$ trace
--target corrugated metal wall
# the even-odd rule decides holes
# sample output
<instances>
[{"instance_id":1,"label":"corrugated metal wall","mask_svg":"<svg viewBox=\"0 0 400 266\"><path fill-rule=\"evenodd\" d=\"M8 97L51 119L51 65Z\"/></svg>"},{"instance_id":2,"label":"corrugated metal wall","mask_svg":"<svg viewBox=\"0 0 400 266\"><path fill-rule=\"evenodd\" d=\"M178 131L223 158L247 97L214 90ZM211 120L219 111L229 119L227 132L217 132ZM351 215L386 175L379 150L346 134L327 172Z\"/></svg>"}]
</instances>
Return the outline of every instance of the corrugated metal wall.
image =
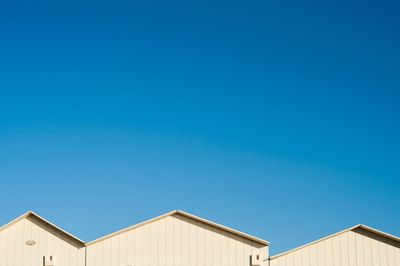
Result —
<instances>
[{"instance_id":1,"label":"corrugated metal wall","mask_svg":"<svg viewBox=\"0 0 400 266\"><path fill-rule=\"evenodd\" d=\"M365 230L363 229L357 229L353 231L348 231L338 235L307 246L271 260L271 266L400 266L400 244L396 242Z\"/></svg>"},{"instance_id":2,"label":"corrugated metal wall","mask_svg":"<svg viewBox=\"0 0 400 266\"><path fill-rule=\"evenodd\" d=\"M174 214L139 226L105 238L91 244L85 249L82 242L66 234L40 219L29 217L20 220L4 228L0 233L0 266L43 266L43 256L55 256L56 266L250 266L250 255L259 254L266 259L268 255L268 246L180 214ZM400 266L400 243L373 232L360 228L355 229L341 233L273 258L270 262L270 266ZM27 240L36 241L34 246L25 245Z\"/></svg>"},{"instance_id":3,"label":"corrugated metal wall","mask_svg":"<svg viewBox=\"0 0 400 266\"><path fill-rule=\"evenodd\" d=\"M123 266L127 265L142 266L231 266L250 266L249 259L251 254L261 252L267 257L267 247L258 243L230 233L221 230L178 214L175 214L122 233L92 244L87 247L87 266Z\"/></svg>"},{"instance_id":4,"label":"corrugated metal wall","mask_svg":"<svg viewBox=\"0 0 400 266\"><path fill-rule=\"evenodd\" d=\"M0 232L0 266L43 266L43 256L50 255L55 256L56 264L58 266L84 266L85 258L85 249L83 248L77 247L76 243L71 243L71 240L67 239L63 239L63 236L56 233L57 232L52 232L51 228L46 228L38 221L25 218L6 228ZM31 246L26 245L26 241L31 240L36 241L35 245Z\"/></svg>"}]
</instances>

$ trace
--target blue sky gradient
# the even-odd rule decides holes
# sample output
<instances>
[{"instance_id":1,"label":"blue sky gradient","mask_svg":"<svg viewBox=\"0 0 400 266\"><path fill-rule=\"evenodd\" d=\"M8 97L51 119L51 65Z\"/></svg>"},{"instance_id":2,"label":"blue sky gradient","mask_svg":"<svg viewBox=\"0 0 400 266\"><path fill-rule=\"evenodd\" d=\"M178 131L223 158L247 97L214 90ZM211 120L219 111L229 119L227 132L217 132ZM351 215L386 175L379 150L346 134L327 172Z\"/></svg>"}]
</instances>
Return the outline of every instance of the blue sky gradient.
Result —
<instances>
[{"instance_id":1,"label":"blue sky gradient","mask_svg":"<svg viewBox=\"0 0 400 266\"><path fill-rule=\"evenodd\" d=\"M174 209L181 209L271 241L274 254L359 223L363 223L400 236L400 124L400 22L398 1L285 1L10 1L2 3L0 11L0 192L0 225L31 209L85 240L89 240Z\"/></svg>"}]
</instances>

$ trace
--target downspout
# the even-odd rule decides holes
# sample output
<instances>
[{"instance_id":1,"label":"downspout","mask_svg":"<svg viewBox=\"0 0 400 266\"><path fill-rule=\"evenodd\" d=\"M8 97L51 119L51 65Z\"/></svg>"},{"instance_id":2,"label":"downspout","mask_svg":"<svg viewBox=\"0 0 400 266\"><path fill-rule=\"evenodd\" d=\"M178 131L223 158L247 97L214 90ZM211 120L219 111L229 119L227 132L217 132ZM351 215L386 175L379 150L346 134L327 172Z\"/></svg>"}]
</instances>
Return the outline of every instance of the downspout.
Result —
<instances>
[{"instance_id":1,"label":"downspout","mask_svg":"<svg viewBox=\"0 0 400 266\"><path fill-rule=\"evenodd\" d=\"M84 249L85 247L85 261L84 265L87 266L87 246L85 245Z\"/></svg>"}]
</instances>

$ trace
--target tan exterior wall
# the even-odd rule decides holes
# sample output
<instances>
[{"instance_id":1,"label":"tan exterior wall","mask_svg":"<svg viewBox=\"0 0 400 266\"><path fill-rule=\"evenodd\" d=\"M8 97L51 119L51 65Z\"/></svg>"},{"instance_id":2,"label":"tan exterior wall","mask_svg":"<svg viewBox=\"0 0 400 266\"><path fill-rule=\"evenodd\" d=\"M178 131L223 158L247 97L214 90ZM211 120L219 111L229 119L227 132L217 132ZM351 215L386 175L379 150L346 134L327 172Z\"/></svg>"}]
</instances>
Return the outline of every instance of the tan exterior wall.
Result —
<instances>
[{"instance_id":1,"label":"tan exterior wall","mask_svg":"<svg viewBox=\"0 0 400 266\"><path fill-rule=\"evenodd\" d=\"M281 256L272 259L269 266L400 266L400 245L399 243L362 229L346 232L307 246Z\"/></svg>"},{"instance_id":2,"label":"tan exterior wall","mask_svg":"<svg viewBox=\"0 0 400 266\"><path fill-rule=\"evenodd\" d=\"M254 253L262 254L264 258L268 258L268 253L267 246L261 244L211 226L179 214L175 214L143 225L133 229L88 245L87 250L87 266L180 266L250 266L250 255Z\"/></svg>"},{"instance_id":3,"label":"tan exterior wall","mask_svg":"<svg viewBox=\"0 0 400 266\"><path fill-rule=\"evenodd\" d=\"M50 228L46 228L44 224L37 220L28 218L24 218L9 226L0 232L0 266L43 266L43 256L47 256L51 255L55 257L56 266L84 266L85 260L85 249L81 247L76 243L71 242L71 240L63 236ZM31 246L26 245L26 241L33 240L37 243Z\"/></svg>"}]
</instances>

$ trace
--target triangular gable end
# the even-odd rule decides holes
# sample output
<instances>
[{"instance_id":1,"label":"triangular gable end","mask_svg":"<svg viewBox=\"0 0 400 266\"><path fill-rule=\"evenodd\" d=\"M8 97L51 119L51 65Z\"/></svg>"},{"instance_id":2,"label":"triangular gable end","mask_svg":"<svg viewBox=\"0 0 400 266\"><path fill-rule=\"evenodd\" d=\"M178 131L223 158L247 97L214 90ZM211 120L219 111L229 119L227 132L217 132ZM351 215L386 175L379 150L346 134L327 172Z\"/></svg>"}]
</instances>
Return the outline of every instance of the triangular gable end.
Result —
<instances>
[{"instance_id":1,"label":"triangular gable end","mask_svg":"<svg viewBox=\"0 0 400 266\"><path fill-rule=\"evenodd\" d=\"M271 260L273 260L299 250L310 246L326 240L346 233L350 231L368 236L369 237L374 238L377 240L379 240L376 236L386 239L387 239L395 245L399 247L400 247L400 238L384 232L373 228L362 224L359 224L341 231L336 233L322 238L295 248L276 255L270 257Z\"/></svg>"},{"instance_id":2,"label":"triangular gable end","mask_svg":"<svg viewBox=\"0 0 400 266\"><path fill-rule=\"evenodd\" d=\"M74 246L81 247L85 246L85 242L77 237L71 234L52 223L32 211L29 211L8 223L0 227L0 232L24 219L26 219L35 224L51 232L51 233L67 242L68 242L74 245Z\"/></svg>"},{"instance_id":3,"label":"triangular gable end","mask_svg":"<svg viewBox=\"0 0 400 266\"><path fill-rule=\"evenodd\" d=\"M152 219L143 222L126 228L110 234L97 239L87 243L86 246L89 246L96 243L101 241L123 233L137 228L160 220L169 217L169 216L180 219L184 218L185 222L191 222L189 221L200 223L205 225L211 228L221 230L233 235L237 236L254 243L259 246L268 246L269 242L242 232L219 224L199 217L180 210L175 210Z\"/></svg>"}]
</instances>

